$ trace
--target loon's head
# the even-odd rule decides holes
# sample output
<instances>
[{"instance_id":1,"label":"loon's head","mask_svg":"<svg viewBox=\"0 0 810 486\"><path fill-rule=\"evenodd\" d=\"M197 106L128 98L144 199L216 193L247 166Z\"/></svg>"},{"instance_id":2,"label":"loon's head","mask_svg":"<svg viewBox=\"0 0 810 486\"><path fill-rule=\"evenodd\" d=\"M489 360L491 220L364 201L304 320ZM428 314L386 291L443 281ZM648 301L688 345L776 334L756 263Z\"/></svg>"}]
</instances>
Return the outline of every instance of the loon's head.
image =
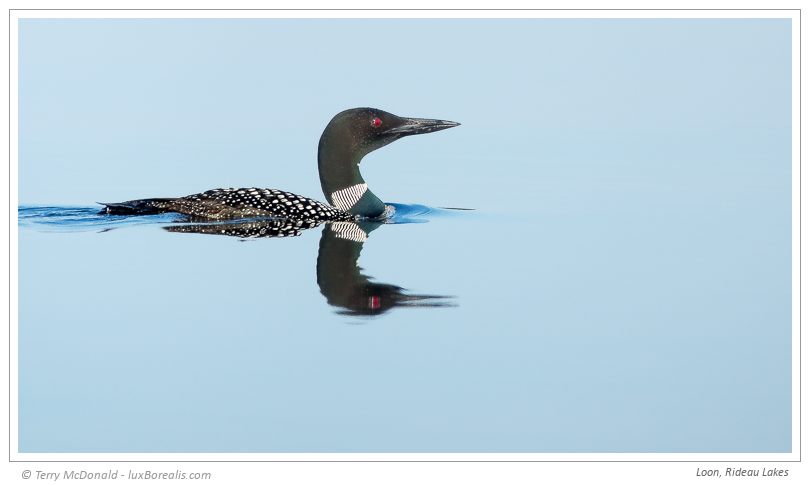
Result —
<instances>
[{"instance_id":1,"label":"loon's head","mask_svg":"<svg viewBox=\"0 0 810 486\"><path fill-rule=\"evenodd\" d=\"M370 218L379 217L385 212L385 206L367 187L359 171L359 163L365 155L405 136L428 133L458 126L459 123L444 120L401 117L375 108L355 108L341 112L334 116L325 129L320 139L318 153L319 170L322 188L327 199L331 204L350 213Z\"/></svg>"},{"instance_id":2,"label":"loon's head","mask_svg":"<svg viewBox=\"0 0 810 486\"><path fill-rule=\"evenodd\" d=\"M330 141L333 150L337 144L346 144L355 157L360 156L352 162L359 163L363 156L396 140L406 136L432 132L460 125L455 122L443 120L412 118L405 118L374 108L354 108L342 112L335 115L326 127L321 138L321 142Z\"/></svg>"}]
</instances>

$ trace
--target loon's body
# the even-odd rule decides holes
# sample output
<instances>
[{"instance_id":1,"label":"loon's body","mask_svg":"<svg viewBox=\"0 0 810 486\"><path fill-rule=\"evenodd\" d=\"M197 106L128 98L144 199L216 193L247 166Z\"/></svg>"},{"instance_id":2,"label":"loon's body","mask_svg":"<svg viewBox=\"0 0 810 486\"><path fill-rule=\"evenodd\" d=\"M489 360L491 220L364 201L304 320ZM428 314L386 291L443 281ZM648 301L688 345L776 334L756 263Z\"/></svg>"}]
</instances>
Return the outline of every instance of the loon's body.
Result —
<instances>
[{"instance_id":1,"label":"loon's body","mask_svg":"<svg viewBox=\"0 0 810 486\"><path fill-rule=\"evenodd\" d=\"M320 139L318 151L319 174L324 195L330 204L276 189L243 188L216 189L179 198L157 198L133 200L119 203L106 203L102 212L113 214L152 214L168 212L178 213L198 220L227 220L260 217L305 221L351 221L361 219L380 219L386 216L387 206L369 190L359 171L359 164L362 158L372 151L405 136L431 132L457 126L456 122L427 119L404 118L373 108L356 108L338 113L326 127Z\"/></svg>"},{"instance_id":2,"label":"loon's body","mask_svg":"<svg viewBox=\"0 0 810 486\"><path fill-rule=\"evenodd\" d=\"M315 200L280 190L256 188L229 188L209 190L205 192L177 198L158 198L128 201L120 203L107 203L104 211L110 214L153 214L165 212L172 212L186 215L193 219L226 220L245 218L274 218L303 221L345 221L357 219L354 215Z\"/></svg>"}]
</instances>

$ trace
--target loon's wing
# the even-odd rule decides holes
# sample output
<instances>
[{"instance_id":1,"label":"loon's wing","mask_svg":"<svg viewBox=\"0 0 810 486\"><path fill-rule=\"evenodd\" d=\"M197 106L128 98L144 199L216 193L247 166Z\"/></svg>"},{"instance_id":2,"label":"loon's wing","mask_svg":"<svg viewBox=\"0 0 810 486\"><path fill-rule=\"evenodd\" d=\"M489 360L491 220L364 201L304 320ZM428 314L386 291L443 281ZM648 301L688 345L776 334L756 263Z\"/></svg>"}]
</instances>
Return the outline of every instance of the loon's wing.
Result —
<instances>
[{"instance_id":1,"label":"loon's wing","mask_svg":"<svg viewBox=\"0 0 810 486\"><path fill-rule=\"evenodd\" d=\"M229 188L212 190L179 198L158 198L127 201L120 203L105 203L106 208L102 212L113 214L153 214L165 212L174 212L201 219L222 220L256 217L269 217L298 220L341 221L354 220L354 216L339 209L309 198L284 191L273 189L251 188Z\"/></svg>"}]
</instances>

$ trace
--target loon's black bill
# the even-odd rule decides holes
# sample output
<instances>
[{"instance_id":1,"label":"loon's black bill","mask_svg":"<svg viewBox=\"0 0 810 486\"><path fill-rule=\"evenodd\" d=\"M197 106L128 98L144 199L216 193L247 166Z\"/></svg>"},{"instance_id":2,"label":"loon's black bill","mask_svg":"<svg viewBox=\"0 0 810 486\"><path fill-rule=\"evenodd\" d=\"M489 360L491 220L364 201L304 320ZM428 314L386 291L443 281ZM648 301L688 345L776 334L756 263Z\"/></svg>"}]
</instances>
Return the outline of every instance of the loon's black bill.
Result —
<instances>
[{"instance_id":1,"label":"loon's black bill","mask_svg":"<svg viewBox=\"0 0 810 486\"><path fill-rule=\"evenodd\" d=\"M459 123L451 121L430 119L408 118L404 119L404 124L383 132L387 134L400 134L404 136L409 135L428 133L454 127L460 125Z\"/></svg>"}]
</instances>

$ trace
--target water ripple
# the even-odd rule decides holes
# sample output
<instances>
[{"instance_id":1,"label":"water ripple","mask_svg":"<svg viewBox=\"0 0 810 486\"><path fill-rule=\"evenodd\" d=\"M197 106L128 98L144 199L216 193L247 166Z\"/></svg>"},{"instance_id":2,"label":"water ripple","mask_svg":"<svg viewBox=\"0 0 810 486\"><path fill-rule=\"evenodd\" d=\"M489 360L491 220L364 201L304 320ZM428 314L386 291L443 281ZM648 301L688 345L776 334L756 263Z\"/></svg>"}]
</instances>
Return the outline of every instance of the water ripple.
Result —
<instances>
[{"instance_id":1,"label":"water ripple","mask_svg":"<svg viewBox=\"0 0 810 486\"><path fill-rule=\"evenodd\" d=\"M143 225L164 225L168 223L184 223L182 216L172 213L136 216L129 215L123 216L99 213L100 207L63 206L19 206L18 211L19 226L44 231L104 231L126 226ZM395 212L386 223L397 224L424 223L439 217L446 217L458 214L463 210L456 208L436 208L418 204L387 203L395 208ZM210 224L222 224L216 222Z\"/></svg>"},{"instance_id":2,"label":"water ripple","mask_svg":"<svg viewBox=\"0 0 810 486\"><path fill-rule=\"evenodd\" d=\"M46 231L95 231L111 229L121 226L170 223L176 220L178 216L166 214L142 216L114 216L99 212L100 207L48 206L19 206L18 211L19 226Z\"/></svg>"}]
</instances>

